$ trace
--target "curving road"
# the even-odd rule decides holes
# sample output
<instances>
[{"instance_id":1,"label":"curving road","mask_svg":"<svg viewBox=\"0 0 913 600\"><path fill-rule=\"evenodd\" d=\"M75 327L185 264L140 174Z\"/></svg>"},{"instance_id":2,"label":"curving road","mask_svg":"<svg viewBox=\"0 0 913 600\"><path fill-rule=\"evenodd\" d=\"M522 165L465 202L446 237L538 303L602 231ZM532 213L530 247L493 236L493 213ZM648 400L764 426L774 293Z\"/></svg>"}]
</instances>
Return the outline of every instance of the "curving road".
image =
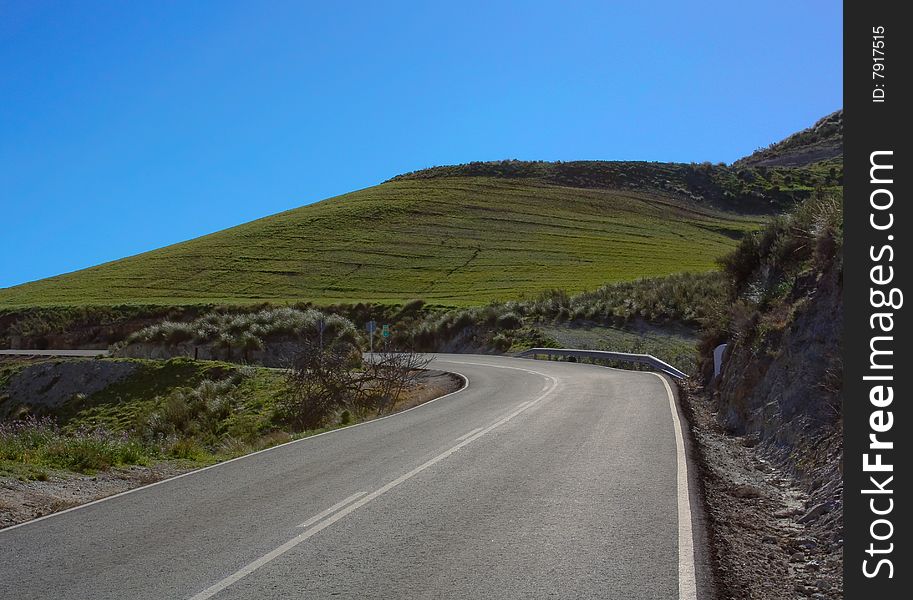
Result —
<instances>
[{"instance_id":1,"label":"curving road","mask_svg":"<svg viewBox=\"0 0 913 600\"><path fill-rule=\"evenodd\" d=\"M700 518L692 509L694 493L688 485L686 453L668 383L658 375L577 364L471 355L437 355L432 367L464 374L470 384L463 390L397 415L281 446L0 532L0 598L130 599L371 598L611 598L624 599L703 598L705 574L702 559Z\"/></svg>"}]
</instances>

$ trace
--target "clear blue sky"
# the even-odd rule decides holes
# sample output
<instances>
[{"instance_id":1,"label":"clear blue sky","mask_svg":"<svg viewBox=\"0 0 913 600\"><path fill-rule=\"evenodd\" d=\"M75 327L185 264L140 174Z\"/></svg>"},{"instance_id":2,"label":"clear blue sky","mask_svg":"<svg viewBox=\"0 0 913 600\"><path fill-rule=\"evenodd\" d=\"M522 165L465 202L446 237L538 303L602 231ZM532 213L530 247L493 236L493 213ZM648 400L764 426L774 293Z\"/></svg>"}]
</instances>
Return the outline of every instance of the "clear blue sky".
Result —
<instances>
[{"instance_id":1,"label":"clear blue sky","mask_svg":"<svg viewBox=\"0 0 913 600\"><path fill-rule=\"evenodd\" d=\"M468 2L164 2L0 0L0 288L70 271L173 243L382 181L398 173L434 165L507 158L556 160L615 159L728 162L806 126L842 105L842 9L840 3L799 0L784 2Z\"/></svg>"}]
</instances>

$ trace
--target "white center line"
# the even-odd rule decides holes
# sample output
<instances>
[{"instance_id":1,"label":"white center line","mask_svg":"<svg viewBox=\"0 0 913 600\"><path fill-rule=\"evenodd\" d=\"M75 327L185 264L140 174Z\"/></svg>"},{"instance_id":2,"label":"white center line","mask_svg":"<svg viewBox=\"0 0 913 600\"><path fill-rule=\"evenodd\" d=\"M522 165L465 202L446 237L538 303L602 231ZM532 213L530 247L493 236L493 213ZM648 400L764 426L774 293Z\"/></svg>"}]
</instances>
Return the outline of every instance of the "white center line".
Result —
<instances>
[{"instance_id":1,"label":"white center line","mask_svg":"<svg viewBox=\"0 0 913 600\"><path fill-rule=\"evenodd\" d=\"M457 438L456 437L456 441L462 441L467 438L482 430L482 427L477 427L479 428L474 429L467 433Z\"/></svg>"},{"instance_id":2,"label":"white center line","mask_svg":"<svg viewBox=\"0 0 913 600\"><path fill-rule=\"evenodd\" d=\"M531 370L512 367L498 367L529 372L547 377L553 383L543 394L487 427L465 439L424 463L347 506L343 509L307 529L297 536L190 598L190 600L208 600L223 590L277 558L354 511L448 457L470 443L509 421L545 398L557 387L558 380L551 376Z\"/></svg>"},{"instance_id":3,"label":"white center line","mask_svg":"<svg viewBox=\"0 0 913 600\"><path fill-rule=\"evenodd\" d=\"M311 526L325 517L333 513L357 499L367 494L369 492L362 491L351 496L341 501L304 522L297 527L304 528Z\"/></svg>"}]
</instances>

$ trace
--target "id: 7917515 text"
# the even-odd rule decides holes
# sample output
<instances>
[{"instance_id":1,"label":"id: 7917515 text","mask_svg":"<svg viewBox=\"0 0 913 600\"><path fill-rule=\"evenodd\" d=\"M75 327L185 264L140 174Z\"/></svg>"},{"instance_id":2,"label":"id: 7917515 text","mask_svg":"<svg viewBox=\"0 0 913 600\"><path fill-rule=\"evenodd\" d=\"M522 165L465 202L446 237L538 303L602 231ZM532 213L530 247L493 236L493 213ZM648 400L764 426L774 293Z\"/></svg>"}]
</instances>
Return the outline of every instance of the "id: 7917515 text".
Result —
<instances>
[{"instance_id":1,"label":"id: 7917515 text","mask_svg":"<svg viewBox=\"0 0 913 600\"><path fill-rule=\"evenodd\" d=\"M872 102L881 103L885 101L885 26L876 26L872 28L872 77L873 81L872 98Z\"/></svg>"}]
</instances>

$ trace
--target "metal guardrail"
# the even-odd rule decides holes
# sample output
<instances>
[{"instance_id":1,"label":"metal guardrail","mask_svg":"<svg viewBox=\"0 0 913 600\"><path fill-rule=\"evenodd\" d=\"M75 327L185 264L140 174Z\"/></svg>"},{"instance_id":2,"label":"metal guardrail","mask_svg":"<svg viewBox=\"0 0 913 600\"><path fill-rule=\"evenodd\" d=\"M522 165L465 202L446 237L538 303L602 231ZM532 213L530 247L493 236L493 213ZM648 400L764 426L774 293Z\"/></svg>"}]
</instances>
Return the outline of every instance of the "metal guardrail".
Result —
<instances>
[{"instance_id":1,"label":"metal guardrail","mask_svg":"<svg viewBox=\"0 0 913 600\"><path fill-rule=\"evenodd\" d=\"M679 379L687 378L686 374L665 362L651 355L604 351L572 349L540 348L533 348L518 354L522 357L535 357L540 355L549 356L584 358L595 360L626 362L645 364Z\"/></svg>"}]
</instances>

